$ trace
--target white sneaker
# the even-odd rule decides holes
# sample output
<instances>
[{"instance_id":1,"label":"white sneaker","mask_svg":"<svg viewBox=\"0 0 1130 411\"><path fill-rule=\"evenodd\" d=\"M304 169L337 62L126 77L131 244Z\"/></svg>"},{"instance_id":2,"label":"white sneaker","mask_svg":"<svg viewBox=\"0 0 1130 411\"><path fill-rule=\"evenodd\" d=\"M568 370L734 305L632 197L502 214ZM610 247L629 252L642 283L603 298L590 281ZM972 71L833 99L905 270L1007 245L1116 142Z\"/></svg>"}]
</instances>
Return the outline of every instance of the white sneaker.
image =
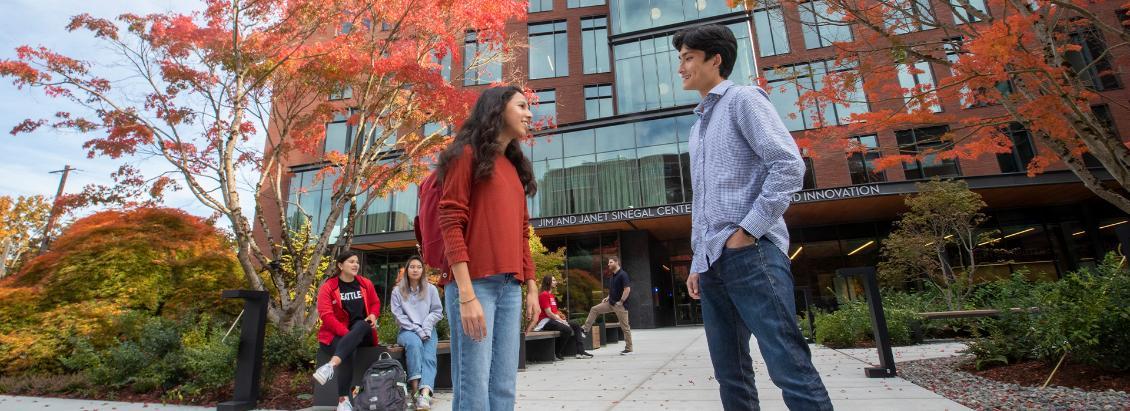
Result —
<instances>
[{"instance_id":1,"label":"white sneaker","mask_svg":"<svg viewBox=\"0 0 1130 411\"><path fill-rule=\"evenodd\" d=\"M346 399L348 400L339 402L336 411L352 411L353 409L352 405L350 400Z\"/></svg>"},{"instance_id":2,"label":"white sneaker","mask_svg":"<svg viewBox=\"0 0 1130 411\"><path fill-rule=\"evenodd\" d=\"M314 379L321 385L325 385L327 381L333 378L334 372L334 367L329 363L327 363L317 369L313 375Z\"/></svg>"},{"instance_id":3,"label":"white sneaker","mask_svg":"<svg viewBox=\"0 0 1130 411\"><path fill-rule=\"evenodd\" d=\"M432 403L432 398L431 393L425 394L422 393L417 395L416 400L416 410L430 410Z\"/></svg>"}]
</instances>

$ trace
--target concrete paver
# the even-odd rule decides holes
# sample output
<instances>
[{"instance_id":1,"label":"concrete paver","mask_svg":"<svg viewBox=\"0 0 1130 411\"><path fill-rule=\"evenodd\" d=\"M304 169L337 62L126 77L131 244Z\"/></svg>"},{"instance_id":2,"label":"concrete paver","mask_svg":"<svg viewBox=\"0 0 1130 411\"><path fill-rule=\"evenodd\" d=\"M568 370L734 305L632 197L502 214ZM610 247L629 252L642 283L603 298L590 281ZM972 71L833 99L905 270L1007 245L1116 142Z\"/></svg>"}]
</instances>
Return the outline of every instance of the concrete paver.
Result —
<instances>
[{"instance_id":1,"label":"concrete paver","mask_svg":"<svg viewBox=\"0 0 1130 411\"><path fill-rule=\"evenodd\" d=\"M619 355L622 342L593 351L595 358L586 360L570 359L553 363L531 363L525 371L518 374L518 410L606 410L625 411L688 410L701 411L722 409L702 327L676 327L633 331L636 352L627 356ZM918 411L967 410L968 408L900 378L872 379L864 377L863 368L878 361L875 349L834 350L812 344L813 359L837 410L913 410ZM148 411L152 410L195 411L210 408L53 399L0 396L0 410ZM755 379L762 410L786 410L780 390L771 383L757 347L753 343ZM952 356L965 347L955 342L895 348L896 361ZM434 409L440 411L451 410L452 393L437 393Z\"/></svg>"}]
</instances>

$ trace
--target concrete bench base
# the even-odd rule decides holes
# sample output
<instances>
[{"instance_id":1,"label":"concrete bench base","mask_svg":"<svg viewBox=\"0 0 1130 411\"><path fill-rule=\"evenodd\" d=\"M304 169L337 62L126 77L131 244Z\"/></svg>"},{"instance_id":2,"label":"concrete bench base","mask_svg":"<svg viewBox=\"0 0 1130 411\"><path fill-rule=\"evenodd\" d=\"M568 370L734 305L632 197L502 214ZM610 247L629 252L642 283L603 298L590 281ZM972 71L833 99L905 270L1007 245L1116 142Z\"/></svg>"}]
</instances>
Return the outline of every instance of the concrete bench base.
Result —
<instances>
[{"instance_id":1,"label":"concrete bench base","mask_svg":"<svg viewBox=\"0 0 1130 411\"><path fill-rule=\"evenodd\" d=\"M604 327L605 329L604 335L609 343L616 343L623 339L623 334L619 323L606 323Z\"/></svg>"},{"instance_id":2,"label":"concrete bench base","mask_svg":"<svg viewBox=\"0 0 1130 411\"><path fill-rule=\"evenodd\" d=\"M526 359L531 362L552 362L556 360L556 339L561 333L557 331L535 331L524 335L524 340Z\"/></svg>"}]
</instances>

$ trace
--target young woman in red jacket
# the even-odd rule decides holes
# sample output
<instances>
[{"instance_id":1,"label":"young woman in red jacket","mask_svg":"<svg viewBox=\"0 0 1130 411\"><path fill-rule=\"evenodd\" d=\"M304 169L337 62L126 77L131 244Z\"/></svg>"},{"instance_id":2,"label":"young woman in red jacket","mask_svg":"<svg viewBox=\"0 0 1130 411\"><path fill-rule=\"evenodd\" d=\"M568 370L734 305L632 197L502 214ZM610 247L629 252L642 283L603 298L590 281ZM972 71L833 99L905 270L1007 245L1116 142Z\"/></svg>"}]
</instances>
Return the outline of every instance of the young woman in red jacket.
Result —
<instances>
[{"instance_id":1,"label":"young woman in red jacket","mask_svg":"<svg viewBox=\"0 0 1130 411\"><path fill-rule=\"evenodd\" d=\"M525 314L532 320L538 311L538 290L529 248L529 229L526 197L536 193L536 183L530 161L525 157L519 144L528 135L532 115L522 90L511 85L485 89L452 143L439 157L438 175L442 181L442 195L438 205L438 214L449 271L441 277L451 331L451 358L454 395L452 410L505 411L514 409L522 308L521 283L528 286Z\"/></svg>"},{"instance_id":2,"label":"young woman in red jacket","mask_svg":"<svg viewBox=\"0 0 1130 411\"><path fill-rule=\"evenodd\" d=\"M331 360L316 370L314 377L320 384L324 384L336 375L340 376L337 382L339 398L338 411L346 411L351 409L348 397L353 373L351 356L359 346L374 346L379 342L377 331L380 301L371 282L358 274L360 267L359 258L353 251L345 251L336 258L337 275L326 280L319 289L317 301L317 310L322 323L317 335L322 350L333 352Z\"/></svg>"}]
</instances>

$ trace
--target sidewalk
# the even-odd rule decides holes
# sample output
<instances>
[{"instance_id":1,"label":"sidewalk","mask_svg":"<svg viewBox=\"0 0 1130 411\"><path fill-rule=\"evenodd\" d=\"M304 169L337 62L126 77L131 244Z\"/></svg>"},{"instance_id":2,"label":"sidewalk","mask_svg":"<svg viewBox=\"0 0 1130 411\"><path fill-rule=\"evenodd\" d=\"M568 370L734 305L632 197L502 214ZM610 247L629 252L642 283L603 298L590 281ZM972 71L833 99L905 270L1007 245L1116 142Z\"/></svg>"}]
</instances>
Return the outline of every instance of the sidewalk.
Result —
<instances>
[{"instance_id":1,"label":"sidewalk","mask_svg":"<svg viewBox=\"0 0 1130 411\"><path fill-rule=\"evenodd\" d=\"M587 360L569 359L554 363L529 364L527 370L518 374L518 410L529 410L720 410L721 406L702 327L677 327L633 331L636 352L627 356L619 356L623 342L592 351L596 358ZM918 411L965 410L969 409L900 378L872 379L864 377L863 370L868 361L877 361L875 349L834 350L813 345L813 360L822 377L837 410L911 410ZM149 405L88 401L9 397L0 396L0 411L19 410L133 411L138 410L204 410L208 408ZM756 381L763 410L786 410L780 390L772 385L759 354L755 354ZM951 343L896 348L896 361L952 356L963 345ZM451 393L438 393L433 410L450 411Z\"/></svg>"}]
</instances>

